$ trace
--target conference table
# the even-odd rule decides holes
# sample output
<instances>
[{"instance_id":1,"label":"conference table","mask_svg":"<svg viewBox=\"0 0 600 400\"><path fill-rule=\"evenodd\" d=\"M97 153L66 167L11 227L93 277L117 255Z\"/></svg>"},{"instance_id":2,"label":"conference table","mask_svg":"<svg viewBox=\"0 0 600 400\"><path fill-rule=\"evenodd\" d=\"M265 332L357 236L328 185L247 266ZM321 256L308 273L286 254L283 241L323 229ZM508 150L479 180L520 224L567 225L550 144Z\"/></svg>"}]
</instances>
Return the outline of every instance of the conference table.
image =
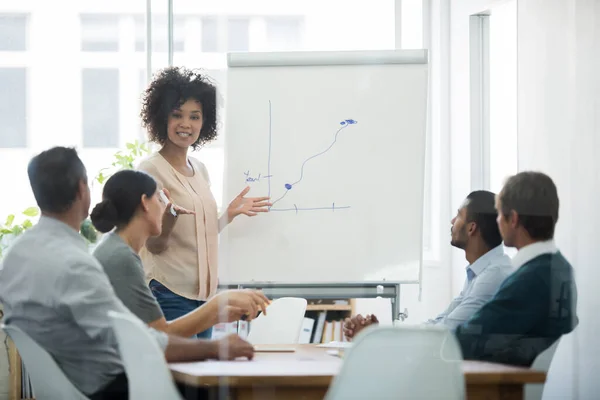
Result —
<instances>
[{"instance_id":1,"label":"conference table","mask_svg":"<svg viewBox=\"0 0 600 400\"><path fill-rule=\"evenodd\" d=\"M243 400L252 399L277 399L296 400L323 399L333 378L338 372L342 364L342 358L329 354L328 349L314 345L294 345L295 352L256 352L253 360L215 361L169 364L174 380L188 385L208 389L216 395L210 397ZM546 378L545 372L499 364L473 361L464 361L462 367L465 379L467 399L475 400L523 399L524 385L530 383L544 383Z\"/></svg>"}]
</instances>

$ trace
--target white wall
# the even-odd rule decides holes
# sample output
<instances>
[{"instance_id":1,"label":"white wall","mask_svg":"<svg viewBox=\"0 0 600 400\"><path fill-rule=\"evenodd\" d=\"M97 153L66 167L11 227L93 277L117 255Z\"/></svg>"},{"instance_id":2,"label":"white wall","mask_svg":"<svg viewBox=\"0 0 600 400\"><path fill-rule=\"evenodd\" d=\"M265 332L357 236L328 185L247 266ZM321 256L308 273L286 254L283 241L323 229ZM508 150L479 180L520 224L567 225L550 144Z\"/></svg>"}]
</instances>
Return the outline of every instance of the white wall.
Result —
<instances>
[{"instance_id":1,"label":"white wall","mask_svg":"<svg viewBox=\"0 0 600 400\"><path fill-rule=\"evenodd\" d=\"M519 0L518 13L519 144L519 168L540 170L550 175L557 185L561 203L556 235L557 244L575 268L579 295L578 310L580 325L558 348L547 382L548 398L597 399L600 383L595 370L600 364L600 345L597 334L600 330L600 294L597 287L600 280L600 269L598 263L600 256L600 209L597 202L600 197L600 162L598 158L600 147L600 3L596 0Z\"/></svg>"}]
</instances>

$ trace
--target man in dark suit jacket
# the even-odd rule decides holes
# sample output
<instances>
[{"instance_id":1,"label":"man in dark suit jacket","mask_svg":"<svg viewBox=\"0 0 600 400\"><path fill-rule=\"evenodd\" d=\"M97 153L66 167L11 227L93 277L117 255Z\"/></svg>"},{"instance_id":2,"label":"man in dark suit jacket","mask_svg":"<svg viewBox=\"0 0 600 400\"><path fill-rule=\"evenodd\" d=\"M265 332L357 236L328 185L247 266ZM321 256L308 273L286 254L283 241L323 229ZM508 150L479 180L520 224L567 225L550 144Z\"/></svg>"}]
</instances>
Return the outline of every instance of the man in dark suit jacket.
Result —
<instances>
[{"instance_id":1,"label":"man in dark suit jacket","mask_svg":"<svg viewBox=\"0 0 600 400\"><path fill-rule=\"evenodd\" d=\"M494 297L466 322L456 328L455 333L461 346L464 358L497 362L530 367L536 357L564 334L571 332L579 322L576 313L577 294L573 268L556 247L553 240L555 225L558 219L559 201L555 184L547 175L536 172L523 172L509 178L497 197L498 225L506 246L518 248L518 254L512 259L516 271L503 282Z\"/></svg>"}]
</instances>

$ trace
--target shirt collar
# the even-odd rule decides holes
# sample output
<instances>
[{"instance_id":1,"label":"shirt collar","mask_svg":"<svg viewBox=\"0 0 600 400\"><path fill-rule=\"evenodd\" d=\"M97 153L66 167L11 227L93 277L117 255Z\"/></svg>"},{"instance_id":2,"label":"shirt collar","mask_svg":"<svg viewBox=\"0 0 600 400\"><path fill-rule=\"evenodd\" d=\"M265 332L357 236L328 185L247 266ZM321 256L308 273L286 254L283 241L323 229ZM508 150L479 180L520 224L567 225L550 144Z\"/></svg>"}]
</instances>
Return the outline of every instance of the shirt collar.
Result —
<instances>
[{"instance_id":1,"label":"shirt collar","mask_svg":"<svg viewBox=\"0 0 600 400\"><path fill-rule=\"evenodd\" d=\"M558 250L553 239L547 241L542 241L533 243L524 247L520 249L517 253L512 259L512 263L515 268L518 268L537 257L544 254L553 254L559 251Z\"/></svg>"},{"instance_id":2,"label":"shirt collar","mask_svg":"<svg viewBox=\"0 0 600 400\"><path fill-rule=\"evenodd\" d=\"M472 270L475 275L476 276L480 275L487 266L491 264L494 259L504 256L504 249L502 244L490 250L466 268Z\"/></svg>"},{"instance_id":3,"label":"shirt collar","mask_svg":"<svg viewBox=\"0 0 600 400\"><path fill-rule=\"evenodd\" d=\"M54 232L56 234L62 234L66 236L73 241L73 243L81 247L87 251L88 249L86 240L75 230L70 226L59 220L58 219L42 215L36 225L37 228L41 230L50 231Z\"/></svg>"}]
</instances>

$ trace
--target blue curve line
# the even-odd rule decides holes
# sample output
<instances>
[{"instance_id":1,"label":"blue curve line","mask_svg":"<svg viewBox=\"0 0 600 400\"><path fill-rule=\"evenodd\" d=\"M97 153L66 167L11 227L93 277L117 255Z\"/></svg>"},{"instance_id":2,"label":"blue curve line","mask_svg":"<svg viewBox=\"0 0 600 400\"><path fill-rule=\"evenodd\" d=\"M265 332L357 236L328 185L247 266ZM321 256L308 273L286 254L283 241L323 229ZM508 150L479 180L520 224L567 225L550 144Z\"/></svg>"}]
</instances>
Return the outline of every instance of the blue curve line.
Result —
<instances>
[{"instance_id":1,"label":"blue curve line","mask_svg":"<svg viewBox=\"0 0 600 400\"><path fill-rule=\"evenodd\" d=\"M339 123L342 125L335 133L333 142L323 151L312 156L308 158L302 163L301 170L300 178L295 182L291 184L291 188L286 190L284 194L276 200L272 202L272 207L278 202L285 197L288 192L297 184L301 182L303 178L303 170L305 165L308 161L326 153L334 146L337 141L339 133L344 129L353 124L357 124L357 121L351 119L347 119ZM270 159L270 149L269 151L269 161ZM270 169L268 172L270 176ZM270 106L270 100L269 103ZM272 210L272 208L269 209Z\"/></svg>"},{"instance_id":2,"label":"blue curve line","mask_svg":"<svg viewBox=\"0 0 600 400\"><path fill-rule=\"evenodd\" d=\"M324 154L330 150L336 142L337 140L338 135L341 131L349 126L347 124L339 128L334 137L333 141L329 147L323 151L310 157L304 161L301 167L301 172L300 177L296 182L292 183L292 187L298 183L303 179L303 170L306 163L310 160Z\"/></svg>"}]
</instances>

